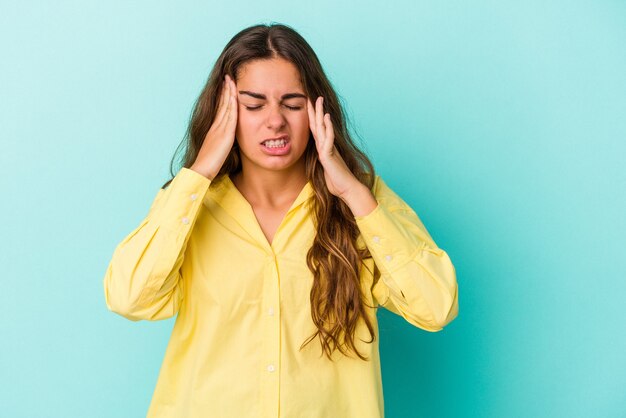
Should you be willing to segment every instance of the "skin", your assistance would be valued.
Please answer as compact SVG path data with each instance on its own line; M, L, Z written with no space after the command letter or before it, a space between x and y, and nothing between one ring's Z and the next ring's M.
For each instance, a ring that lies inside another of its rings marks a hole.
M241 67L235 84L238 119L236 129L236 139L240 148L242 171L232 178L233 182L247 199L254 205L262 207L281 209L289 206L302 189L307 181L303 156L309 139L309 124L306 99L297 68L290 62L283 59L249 61ZM268 155L262 149L261 142L267 138L277 137L282 134L290 135L291 149L288 154L279 156ZM305 97L290 98L281 102L281 96L288 93L298 93ZM266 99L252 97L248 92L262 94Z
M290 98L281 102L281 96L288 93L304 93L297 68L290 62L281 58L274 58L269 60L254 60L243 65L236 81L226 75L216 119L208 133L192 169L212 179L219 170L234 140L238 141L242 159L242 171L232 178L233 182L262 218L266 216L276 218L291 205L307 182L303 156L311 132L329 191L343 200L350 208L355 216L363 216L370 213L378 205L371 191L352 174L334 145L334 128L329 114L323 112L323 96L318 96L314 105L309 97ZM281 134L290 135L291 149L287 155L273 156L263 153L260 144L264 139L275 137ZM256 98L244 92L261 93L266 99ZM273 229L275 222L269 222L268 229ZM258 107L255 111L249 107Z

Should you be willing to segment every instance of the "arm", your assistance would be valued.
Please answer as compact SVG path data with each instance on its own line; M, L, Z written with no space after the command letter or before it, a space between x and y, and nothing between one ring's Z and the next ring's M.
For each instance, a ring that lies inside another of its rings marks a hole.
M378 203L372 211L354 209L355 219L365 242L374 260L379 280L375 279L372 289L372 293L382 306L403 317L410 323L425 330L433 332L439 331L458 315L458 290L455 269L447 253L438 247L415 212L394 192L388 187L380 177L376 176L373 195L368 189L360 197L352 196L351 208L373 208L372 197Z
M166 189L159 189L146 218L128 235L118 244L114 251L103 281L106 305L108 309L131 320L162 320L173 316L178 312L184 292L180 271L186 246L203 200L211 181L196 171L183 167Z

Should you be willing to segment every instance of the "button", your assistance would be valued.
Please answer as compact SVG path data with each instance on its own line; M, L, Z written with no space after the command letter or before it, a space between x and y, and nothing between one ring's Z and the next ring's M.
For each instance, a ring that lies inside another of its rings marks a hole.
M195 194L192 194L190 197L192 201L197 199L197 194L193 193Z
M374 236L373 239L374 242L379 243L380 241L380 240L379 236Z
M391 255L386 255L385 258L387 261L391 261L392 257Z
M182 220L183 223L185 224L189 224L189 219L187 217L183 217Z
M273 372L275 369L274 365L270 364L271 365L268 365L267 369L269 372Z
M268 311L268 313L271 317L274 313L274 312L273 308L269 308Z

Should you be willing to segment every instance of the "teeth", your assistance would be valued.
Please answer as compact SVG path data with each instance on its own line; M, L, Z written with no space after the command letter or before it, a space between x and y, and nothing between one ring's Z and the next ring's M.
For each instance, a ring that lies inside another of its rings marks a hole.
M287 141L284 139L280 139L282 140L272 140L266 141L264 142L265 146L270 148L273 147L283 147L286 143Z

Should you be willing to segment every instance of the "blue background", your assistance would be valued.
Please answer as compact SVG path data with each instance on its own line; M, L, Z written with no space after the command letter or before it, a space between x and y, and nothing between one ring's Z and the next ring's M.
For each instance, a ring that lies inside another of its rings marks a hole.
M174 320L133 323L105 309L102 279L115 246L143 219L160 185L168 178L169 162L184 133L191 109L219 52L235 33L251 24L277 22L292 25L308 40L320 58L376 168L390 186L415 209L440 247L446 250L455 264L460 291L460 316L439 334L417 329L389 311L379 310L386 417L626 417L625 234L626 76L626 4L622 1L408 1L389 3L315 1L308 4L278 1L206 2L106 1L2 2L0 17L0 155L2 202L0 208L2 287L0 294L0 403L4 417L145 417Z

